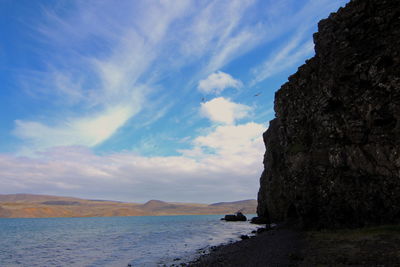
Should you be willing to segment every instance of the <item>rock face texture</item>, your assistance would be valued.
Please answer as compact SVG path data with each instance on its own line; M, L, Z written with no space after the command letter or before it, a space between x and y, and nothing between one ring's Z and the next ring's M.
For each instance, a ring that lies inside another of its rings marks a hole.
M351 227L400 221L400 0L354 0L318 24L319 31L314 36L316 55L299 68L275 94L275 106L276 118L270 122L270 127L264 134L266 149L264 160L265 169L261 177L258 198L258 215L274 222L295 219L303 228L340 227Z

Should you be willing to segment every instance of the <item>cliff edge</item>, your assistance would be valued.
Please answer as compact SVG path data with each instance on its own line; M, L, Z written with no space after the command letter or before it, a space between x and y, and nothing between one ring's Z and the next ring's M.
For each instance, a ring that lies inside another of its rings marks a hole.
M257 212L259 216L267 218L274 222L288 220L296 220L303 228L340 227L355 227L373 224L399 222L400 218L400 0L353 0L328 18L319 22L318 31L314 36L315 49L316 55L299 68L275 94L275 106L276 118L270 122L269 128L264 134L266 149L264 160L265 169L261 177Z

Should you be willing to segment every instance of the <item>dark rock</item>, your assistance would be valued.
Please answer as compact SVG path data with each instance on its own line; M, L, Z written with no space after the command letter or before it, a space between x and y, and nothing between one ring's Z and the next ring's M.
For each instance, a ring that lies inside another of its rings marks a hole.
M257 232L257 234L263 233L264 232L268 230L267 228L258 228L256 232Z
M229 221L246 221L247 219L245 215L244 215L240 212L239 212L234 215L230 214L232 215L225 215L225 216L224 220Z
M318 24L318 33L314 33L315 56L302 65L275 94L275 107L276 116L263 136L266 147L264 159L264 171L261 176L257 210L258 216L274 221L283 221L294 222L305 228L357 227L369 224L390 223L400 222L400 37L400 0L354 0Z
M229 221L236 221L236 215L225 215L224 220Z
M253 217L250 222L254 224L269 224L269 222L267 218L261 217Z
M303 261L304 259L304 257L298 254L294 253L289 253L289 255L288 256L290 260L295 261Z
M240 212L239 212L237 213L236 214L237 220L240 221L247 221L247 217Z
M249 236L247 235L241 235L240 237L242 240L249 239Z

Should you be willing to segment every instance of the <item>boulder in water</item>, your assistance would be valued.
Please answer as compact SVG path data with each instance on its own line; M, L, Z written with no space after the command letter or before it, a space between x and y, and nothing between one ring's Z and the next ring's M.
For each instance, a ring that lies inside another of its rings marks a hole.
M234 215L233 214L227 215L225 215L224 220L229 221L245 221L247 220L246 216L241 213L242 212L238 212Z

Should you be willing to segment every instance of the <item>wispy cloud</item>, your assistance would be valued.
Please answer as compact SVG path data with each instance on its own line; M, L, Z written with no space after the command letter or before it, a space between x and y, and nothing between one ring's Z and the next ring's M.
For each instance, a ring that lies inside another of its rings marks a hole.
M167 77L176 75L175 79L183 78L178 75L182 69L192 68L191 76L181 83L181 98L189 93L182 88L193 89L200 79L208 76L216 78L220 84L203 82L199 87L202 91L220 93L226 86L239 87L239 81L216 71L220 69L259 45L270 42L303 24L302 19L312 17L313 12L330 5L328 1L308 1L297 11L290 11L290 16L285 16L282 11L293 5L294 1L279 2L279 11L274 7L276 3L266 2L261 6L265 8L265 16L262 9L258 10L258 2L254 0L224 0L195 2L183 1L144 2L139 1L119 3L118 7L111 1L86 2L78 1L70 1L67 8L62 3L48 8L43 8L43 19L35 25L43 46L39 51L46 60L43 64L46 68L33 74L25 75L23 79L32 94L48 95L50 103L59 103L59 111L28 118L19 118L14 132L28 144L40 149L54 145L70 144L75 145L98 144L113 136L129 119L143 112L156 114L153 118L160 118L169 111L163 107L148 104L164 97L171 108L178 100L168 96L169 90L165 88L162 81ZM255 76L251 84L255 84L286 68L298 63L311 49L311 43L305 43L301 36L293 40L275 56L271 56L260 66L254 69ZM99 117L107 117L113 107L130 111L118 125L110 128L109 132L95 142L78 141L88 134L79 131L85 127L76 127L67 134L69 141L57 143L56 140L63 140L61 133L72 125L77 125L83 116L86 122L95 124ZM32 129L33 125L41 129L44 134L34 138L28 134L22 134L24 129ZM143 110L146 106L154 106L154 108ZM48 123L48 121L59 121L59 123ZM59 138L49 137L59 134Z
M326 0L315 1L311 0L305 1L300 7L295 7L299 2L292 0L284 0L279 2L273 1L269 1L268 8L266 8L266 20L263 26L269 31L265 41L272 41L278 39L286 33L290 33L290 39L283 45L271 51L268 57L258 66L252 68L253 77L249 84L250 87L282 72L301 64L304 60L313 55L314 51L314 47L312 39L312 29L314 29L318 20L323 18L330 11L335 10L335 6L339 6L337 2ZM285 10L285 14L282 14L282 10ZM346 0L340 2L344 4Z
M19 137L31 143L35 149L46 148L54 146L80 145L85 146L92 147L101 143L109 138L116 131L132 116L139 111L127 106L122 106L120 107L114 107L107 110L103 111L97 115L92 115L88 117L68 119L61 124L50 126L37 122L31 121L16 121L16 127L14 133Z
M193 63L192 59L206 56L206 62L197 73L210 73L212 69L218 68L240 54L239 50L244 51L243 45L250 42L248 34L250 27L240 27L240 22L246 10L255 1L230 1L198 3L194 6L185 1L176 2L148 3L137 2L123 4L124 8L117 10L112 2L105 1L88 4L84 2L72 2L72 11L62 12L57 9L44 9L45 21L38 28L43 40L51 49L45 52L51 59L48 64L48 70L38 75L46 78L27 85L33 94L37 93L51 95L55 101L74 108L75 112L48 114L51 121L62 121L50 125L47 120L17 119L15 133L29 145L37 149L41 149L57 145L97 145L109 138L132 117L140 113L145 106L155 98L159 98L168 93L158 82L171 72L171 68L179 69L186 65ZM80 126L83 119L88 125L95 125L104 118L108 118L113 107L126 111L122 119L118 112L116 123L104 134L89 141L93 136L83 131L88 129ZM153 111L146 109L147 112L156 112L154 118L158 118L160 107L154 107ZM238 87L240 82L232 79L229 86ZM41 134L26 133L37 129ZM82 50L87 46L93 46L92 50ZM173 39L174 34L183 39ZM220 84L216 90L223 90ZM167 112L163 106L163 115ZM187 34L180 36L180 32Z
M314 51L314 45L312 41L308 40L304 41L304 34L305 33L301 32L293 38L284 46L279 49L276 53L271 53L271 56L265 60L262 64L252 70L254 77L250 83L250 86L254 86L254 85L271 77L289 68L297 65L308 56L311 56Z
M196 74L194 72L192 82L196 83L205 76L217 71L237 58L241 56L264 41L267 33L265 28L253 24L254 21L248 20L249 16L254 15L253 9L257 1L253 0L223 0L221 1L198 1L193 14L193 18L182 31L180 47L180 55L187 60L195 60L201 67Z
M44 9L46 23L40 26L38 30L55 51L64 50L66 55L62 57L58 54L53 59L46 72L40 74L46 79L35 84L28 84L30 91L42 94L46 93L62 100L63 105L74 106L76 113L66 115L64 113L48 114L53 119L61 122L50 125L44 121L27 121L22 119L16 120L16 128L14 132L19 138L26 140L26 144L38 149L60 145L76 145L95 146L108 139L133 116L139 113L148 101L148 97L155 91L152 87L148 70L162 51L162 41L171 23L184 13L188 3L183 1L178 4L153 4L137 7L148 9L148 16L138 15L141 19L139 25L137 20L129 18L128 13L135 10L133 4L126 6L127 10L123 10L123 18L119 16L111 2L106 1L89 4L81 2L73 2L75 8L73 12L62 16L53 10ZM81 47L87 43L94 46L92 50L100 53L81 51ZM101 50L96 45L96 41L105 46Z

